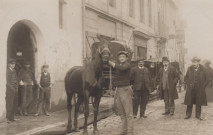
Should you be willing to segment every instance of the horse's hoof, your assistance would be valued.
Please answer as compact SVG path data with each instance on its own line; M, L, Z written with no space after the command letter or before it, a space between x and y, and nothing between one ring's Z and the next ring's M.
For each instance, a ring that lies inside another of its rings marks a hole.
M76 132L80 132L79 128L77 127L73 130Z
M67 133L71 133L72 126L71 125L67 125Z
M88 132L87 131L83 131L83 135L88 135Z
M93 131L94 135L99 135L99 131L97 130L95 130Z

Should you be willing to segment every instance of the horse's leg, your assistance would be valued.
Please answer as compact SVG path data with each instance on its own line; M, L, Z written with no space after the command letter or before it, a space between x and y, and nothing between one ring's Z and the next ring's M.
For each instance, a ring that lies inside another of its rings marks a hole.
M85 108L84 117L85 115L84 128L83 135L88 135L87 128L87 121L89 114L89 93L88 89L85 89L84 94L84 100Z
M71 117L72 103L71 104L72 96L74 95L70 94L67 94L67 102L68 116L68 121L67 128L67 132L70 133L72 128L72 121Z
M80 97L78 94L78 97L77 102L75 106L75 110L74 123L74 128L76 132L79 132L80 131L78 125L78 118L77 120L78 116L79 108L81 104L83 101L83 97Z
M99 135L99 133L97 127L97 120L99 109L99 105L101 98L101 93L100 95L96 95L94 102L94 120L93 125L94 131L93 129L94 135Z

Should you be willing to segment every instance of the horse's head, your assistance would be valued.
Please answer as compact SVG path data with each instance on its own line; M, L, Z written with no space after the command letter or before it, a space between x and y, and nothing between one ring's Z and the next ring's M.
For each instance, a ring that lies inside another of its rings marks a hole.
M108 63L108 62L110 58L110 51L108 47L107 46L103 46L98 48L98 52L100 56L103 63Z

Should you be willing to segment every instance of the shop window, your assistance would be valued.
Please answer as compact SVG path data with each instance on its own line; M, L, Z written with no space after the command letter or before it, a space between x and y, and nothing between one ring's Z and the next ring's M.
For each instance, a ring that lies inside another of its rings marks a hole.
M137 46L137 57L142 58L146 58L146 56L147 48L139 46Z

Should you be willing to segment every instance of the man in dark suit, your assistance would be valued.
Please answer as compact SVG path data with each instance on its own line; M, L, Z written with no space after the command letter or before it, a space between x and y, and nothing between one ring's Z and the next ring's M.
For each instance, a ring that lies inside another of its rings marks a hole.
M144 66L145 64L145 63L144 59L139 59L138 62L138 66L132 68L131 72L131 76L133 83L134 98L133 99L133 114L135 119L137 116L138 108L140 104L140 117L146 118L147 116L145 114L146 107L149 99L150 87L150 76L149 69Z
M196 106L196 118L200 120L202 120L201 115L201 106L207 106L207 101L205 89L208 84L208 77L206 73L205 69L200 63L199 65L200 59L196 57L195 56L192 60L192 64L193 63L188 69L185 77L184 80L187 86L187 88L185 96L184 104L187 105L186 115L185 119L189 119L191 117L193 105L194 103Z
M170 114L171 116L174 115L175 107L174 99L178 99L178 95L176 87L179 77L177 70L170 64L169 63L169 59L167 57L163 57L162 60L163 66L164 67L160 68L157 78L157 81L159 85L159 97L160 99L164 99L165 105L165 113L164 111L163 115L167 115Z

